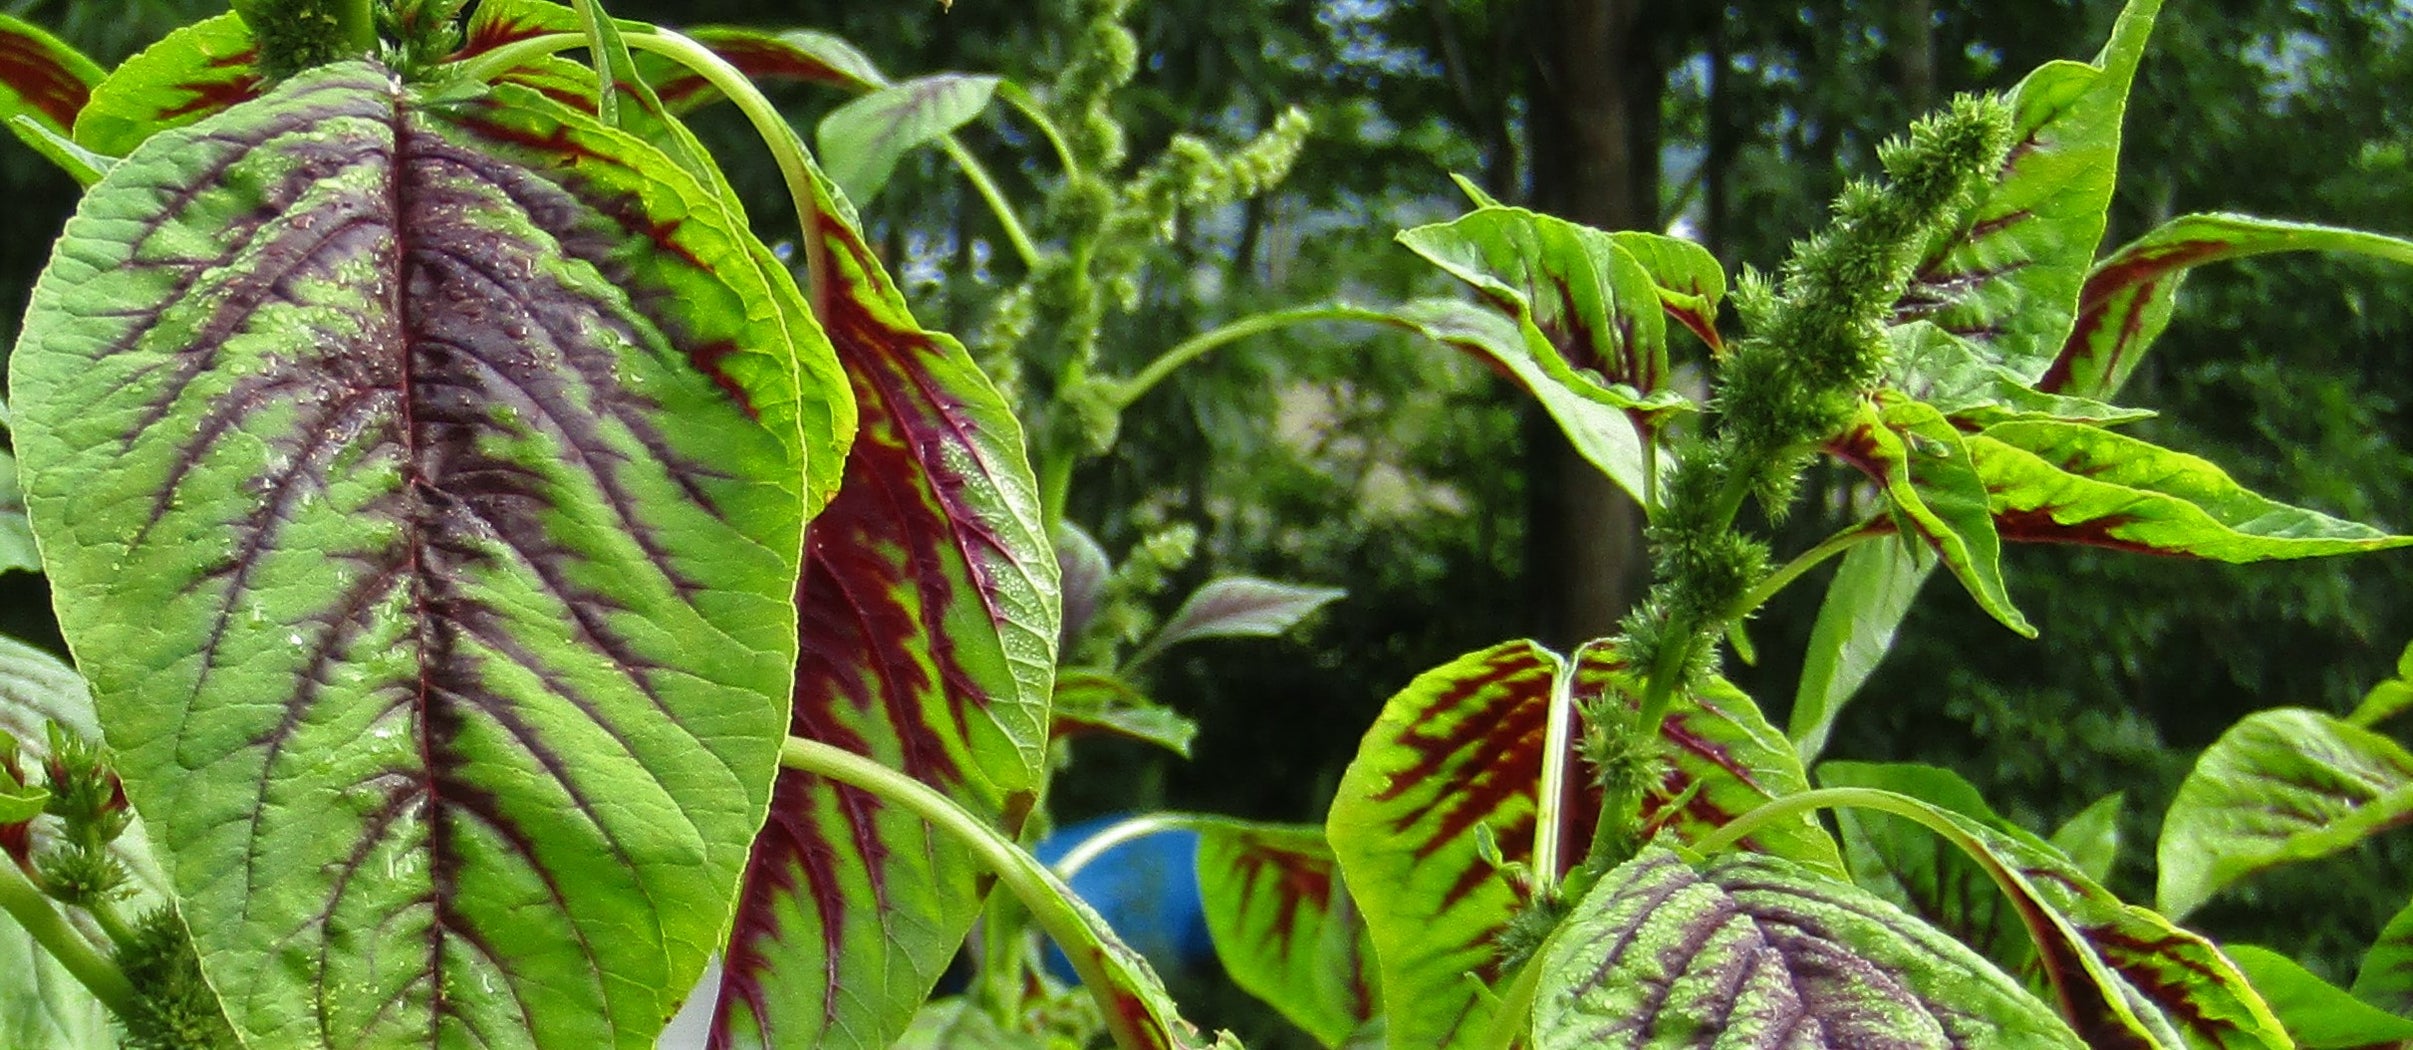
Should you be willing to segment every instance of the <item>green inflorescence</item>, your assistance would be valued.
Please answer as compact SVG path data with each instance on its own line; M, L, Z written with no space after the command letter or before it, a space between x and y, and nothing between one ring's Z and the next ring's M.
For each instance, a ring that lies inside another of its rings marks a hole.
M122 1019L125 1050L231 1050L240 1045L208 985L203 980L192 943L183 922L171 908L161 908L145 914L136 925L133 940L119 951L119 964L139 993L133 1008Z
M251 31L258 45L259 67L272 80L281 80L308 69L370 54L376 47L376 28L370 0L230 0L233 9Z

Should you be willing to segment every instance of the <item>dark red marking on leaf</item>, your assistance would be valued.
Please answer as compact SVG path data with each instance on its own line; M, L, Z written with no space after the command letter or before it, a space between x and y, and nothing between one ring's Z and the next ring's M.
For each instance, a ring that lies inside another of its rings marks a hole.
M1436 805L1443 810L1438 828L1417 844L1416 859L1424 860L1492 813L1508 798L1531 791L1539 776L1553 668L1529 651L1514 650L1492 659L1486 673L1452 681L1428 709L1448 713L1452 722L1444 733L1433 735L1411 726L1397 741L1418 755L1418 763L1393 773L1389 784L1373 801L1389 802L1445 771L1463 774ZM1394 830L1403 832L1423 821L1425 813L1406 813L1396 819ZM1483 698L1480 711L1467 709L1469 703L1488 691L1499 695ZM1465 755L1481 764L1470 771Z
M1291 850L1268 845L1255 835L1241 835L1241 848L1233 859L1240 872L1242 891L1240 911L1248 912L1261 886L1270 884L1279 894L1277 919L1270 924L1280 952L1287 952L1292 935L1300 924L1298 917L1301 910L1323 910L1331 900L1334 871L1331 859L1313 857Z
M76 117L90 98L91 88L67 66L59 62L43 42L30 35L0 31L0 83L4 83L61 128L72 127Z
M2001 509L1993 512L1997 532L2005 541L2081 545L2171 557L2194 557L2186 552L2168 549L2121 538L2112 533L2117 530L2143 520L2132 515L2110 514L2080 522L2063 523L2054 519L2048 507L2027 510Z
M479 55L506 45L561 31L535 19L514 20L500 17L485 17L481 11L480 16L472 18L461 46L448 58L455 61Z
M790 79L843 87L855 86L855 79L783 42L746 31L697 30L692 36L752 80ZM714 89L707 80L682 66L673 74L652 85L664 105L675 109Z
M256 74L246 72L224 80L200 80L183 82L172 86L191 95L187 102L159 111L157 117L164 122L218 112L260 97L264 89L264 81Z
M2120 334L2096 369L2099 375L2114 374L2141 330L2144 311L2139 307L2152 298L2160 279L2214 258L2232 248L2230 244L2218 240L2196 239L2175 242L2140 251L2089 274L2080 295L2077 321L2068 339L2035 388L2046 393L2059 393L2072 381L2075 364L2092 346L2091 337L2103 327L2112 308L2125 305Z

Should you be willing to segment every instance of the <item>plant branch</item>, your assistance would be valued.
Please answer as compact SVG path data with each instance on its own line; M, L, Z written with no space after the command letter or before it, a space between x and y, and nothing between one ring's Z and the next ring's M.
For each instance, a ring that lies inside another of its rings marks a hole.
M1180 368L1212 350L1257 334L1292 325L1335 320L1380 323L1389 321L1389 315L1378 310L1341 304L1253 314L1194 336L1166 350L1133 376L1120 382L1113 394L1113 404L1118 410L1127 407Z
M1884 516L1876 516L1834 534L1761 579L1726 611L1725 620L1736 623L1747 617L1802 575L1830 558L1866 541L1890 534Z
M861 756L827 744L790 735L782 747L781 762L787 768L826 777L875 794L910 811L971 850L977 860L1026 906L1040 927L1059 944L1098 1005L1117 1044L1127 1050L1142 1050L1169 1045L1165 1035L1184 1025L1177 1016L1158 1016L1163 984L1141 958L1118 941L1102 920L1044 865L983 820L920 781ZM1134 989L1157 994L1133 994ZM1159 1029L1153 1035L1143 1025Z
M949 134L939 138L940 145L987 204L1000 224L1005 236L1026 269L1037 269L1041 259L1040 250L1033 240L984 164L965 147L955 135Z
M123 1018L131 1012L137 1000L136 991L121 970L70 924L46 895L36 887L12 859L0 855L0 910L4 910L46 951L73 975L112 1013Z

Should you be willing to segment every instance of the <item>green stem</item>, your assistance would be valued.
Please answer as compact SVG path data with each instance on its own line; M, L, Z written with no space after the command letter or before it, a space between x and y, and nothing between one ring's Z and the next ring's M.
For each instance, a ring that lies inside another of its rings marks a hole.
M1115 408L1127 407L1180 368L1212 350L1254 335L1290 325L1337 320L1381 323L1389 320L1389 315L1374 309L1337 304L1254 314L1196 335L1164 351L1139 372L1119 384L1114 396Z
M1026 269L1036 269L1041 262L1040 250L1027 231L984 164L960 143L954 134L940 137L940 145L984 200L1002 227L1005 236Z
M962 844L1026 906L1040 927L1064 949L1081 981L1096 1000L1113 1038L1125 1050L1144 1050L1176 1044L1170 1034L1183 1026L1177 1016L1159 1016L1163 984L1141 958L1115 940L1111 931L1048 868L987 823L920 781L859 755L816 741L790 736L782 746L781 761L789 769L820 775L873 793L906 809Z
M1049 142L1056 155L1064 175L1068 179L1078 174L1081 164L1060 130L1036 99L1024 88L1010 81L999 83L998 94L1032 123Z
M341 0L334 14L348 50L355 55L366 55L376 52L379 43L377 34L372 0Z
M1725 618L1731 622L1745 618L1806 572L1832 557L1868 540L1890 534L1883 526L1882 516L1869 519L1835 534L1799 555L1755 584L1726 611Z
M0 910L4 910L46 951L73 975L110 1011L120 1017L128 1016L136 1003L136 991L120 969L68 923L56 906L37 888L12 859L0 855Z
M821 277L820 256L823 248L819 229L816 185L809 154L794 129L743 73L705 46L672 30L658 28L626 34L629 47L651 51L674 60L700 75L738 107L770 151L792 199L806 252L814 264L808 271L817 285Z

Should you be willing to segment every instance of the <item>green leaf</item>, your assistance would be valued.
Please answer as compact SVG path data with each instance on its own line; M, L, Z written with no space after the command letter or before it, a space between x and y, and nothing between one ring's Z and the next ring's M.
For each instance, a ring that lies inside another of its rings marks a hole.
M2127 97L2161 0L2130 0L2114 27L2111 39L2092 64L2055 60L2032 71L2011 93L2016 135L2002 174L1958 228L1931 243L1897 310L1898 321L1930 319L1949 332L1977 342L2016 376L2031 381L2045 371L2073 329L2081 286L2094 263L2115 181Z
M937 999L917 1009L908 1027L889 1050L1053 1050L1053 1044L1040 1033L1011 1030L1000 1024L989 1010L965 997Z
M1655 288L1664 314L1688 328L1712 351L1722 351L1723 344L1716 327L1720 302L1727 288L1724 268L1706 248L1695 242L1675 237L1638 231L1615 231L1608 234L1611 241L1638 262Z
M1190 824L1200 835L1196 871L1207 923L1218 956L1234 983L1271 1005L1326 1047L1339 1047L1381 1009L1372 978L1372 951L1365 927L1343 886L1336 863L1320 828L1207 819Z
M1299 585L1252 577L1220 577L1204 584L1186 598L1169 620L1125 664L1134 668L1174 645L1205 638L1278 637L1324 605L1345 596L1346 591L1336 588Z
M2272 501L2245 489L2209 461L2094 427L2040 420L2000 423L1968 438L1969 449L1989 494L1995 525L2002 537L2013 541L2076 543L2138 552L2240 562L2322 556L2393 548L2413 543L2413 539Z
M1904 528L1917 534L1987 613L2022 636L2033 637L2038 633L2012 603L2000 567L2000 544L1993 515L1988 512L1988 493L1961 432L1935 408L1892 391L1880 391L1876 400L1865 402L1854 426L1830 445L1828 450L1882 483Z
M94 180L85 176L90 167L62 148L59 140L65 138L104 75L99 66L81 53L40 28L12 17L0 14L0 118L19 139L87 184Z
M1665 389L1647 397L1629 387L1607 387L1574 373L1538 329L1467 301L1421 298L1392 310L1388 319L1399 326L1487 361L1531 392L1559 426L1578 453L1640 501L1655 471L1645 458L1653 454L1635 416L1652 417L1683 407L1683 396Z
M2217 213L2182 216L2167 222L2096 263L2080 295L2076 327L2037 384L2041 389L2107 397L2120 390L2171 318L2179 289L2191 267L2281 251L2327 251L2362 255L2413 265L2413 241L2350 229Z
M2021 902L1998 889L1994 872L1951 841L1907 818L1871 809L1845 808L1837 812L1853 881L1959 940L2010 973L2026 973L2036 965L2035 944ZM1993 812L1973 786L1947 770L1919 765L1828 762L1818 768L1819 783L1833 787L1866 787L1897 792L2012 834L2020 834Z
M798 595L802 639L788 731L864 755L926 783L1013 836L1034 803L1046 771L1049 707L1060 622L1058 573L1020 429L1000 395L956 339L921 328L860 232L840 220L827 184L819 184L816 204L824 319L860 409L860 429L835 498L814 521ZM987 891L986 874L965 847L899 807L817 776L783 770L775 788L770 821L756 840L724 972L714 1038L734 1045L885 1047L899 1035L963 941Z
M1823 599L1804 658L1787 730L1804 765L1815 760L1822 752L1841 711L1889 651L1899 626L1935 563L1922 548L1903 542L1881 540L1854 545L1846 554Z
M2167 914L2183 916L2240 878L2278 864L2327 856L2413 818L2413 754L2389 738L2311 710L2284 708L2258 712L2236 723L2200 756L2170 805L2160 836L2158 902Z
M1104 671L1065 668L1056 675L1050 715L1051 737L1059 739L1098 735L1114 736L1154 744L1189 759L1192 743L1199 730L1195 722L1145 696L1137 687Z
M0 451L0 572L19 570L35 572L41 571L40 559L26 514L15 455Z
M1925 822L1956 848L1918 847L1899 812L1860 809L1850 815L1871 833L1864 841L1887 848L1880 857L1901 877L1895 884L1928 902L1947 929L1960 924L1998 954L1996 963L2015 966L2032 957L2069 1023L2093 1045L2238 1049L2286 1047L2279 1024L2237 971L2210 943L2152 911L2120 901L2049 844L1995 816L1968 784L1948 770L1920 766L1829 763L1820 768L1821 780L1883 791L1903 805L1926 813ZM1972 873L1993 882L2028 935L2028 946L2015 945L2000 929Z
M259 96L264 82L255 66L256 48L249 30L237 15L228 12L180 28L125 61L93 90L91 99L73 121L73 141L99 154L124 157L159 131L188 125Z
M2011 370L1995 363L1976 345L1927 322L1917 322L1888 329L1892 352L1890 384L1912 397L1929 404L1958 423L1976 427L2013 419L2046 419L2109 425L2153 417L2153 411L2116 406L2086 398L2046 393L2031 388Z
M2120 841L2120 818L2125 799L2124 792L2114 792L2100 799L2072 817L2052 833L2049 842L2070 859L2077 868L2098 883L2109 881L2118 856Z
M920 77L883 87L848 102L825 116L817 128L818 155L827 173L857 206L868 204L884 184L895 165L910 149L935 141L968 123L986 109L1001 77L948 73Z
M801 29L769 34L758 29L730 26L687 29L687 33L754 81L793 80L839 88L854 93L868 92L889 84L888 78L858 48L829 33ZM725 99L702 75L658 55L643 52L637 56L638 68L673 113L683 114Z
M797 363L818 337L788 330L771 281L710 191L649 146L515 86L430 109L372 63L345 62L295 76L261 99L149 138L88 195L38 287L11 373L26 494L70 644L82 653L131 798L150 822L209 975L238 1031L263 1046L469 1041L519 1029L595 1045L646 1046L720 943L775 767L796 633L791 614L807 461L797 403L846 395L800 388Z
M2231 945L2224 950L2259 992L2299 1047L2309 1050L2368 1047L2413 1039L2413 1021L2366 1003L2328 983L2284 955L2252 945Z
M1722 854L1697 870L1666 849L1650 848L1606 876L1585 895L1543 956L1531 1032L1536 1050L1758 1046L1876 1046L1914 1048L2018 1048L2086 1046L2044 1003L1963 946L1863 891L1801 866L1752 854Z
M1113 570L1110 558L1089 533L1069 521L1061 521L1055 527L1053 538L1061 579L1062 622L1059 649L1067 655L1075 652L1082 637L1105 601Z
M2409 904L2388 921L2361 961L2351 991L2355 997L2401 1015L2413 1015L2413 904Z
M2365 728L2372 728L2413 706L2413 644L2408 644L2398 658L2395 676L2374 686L2347 718L2348 723Z

